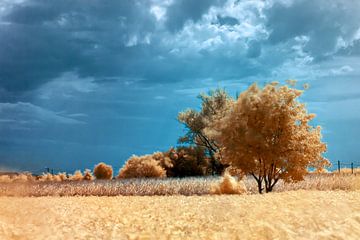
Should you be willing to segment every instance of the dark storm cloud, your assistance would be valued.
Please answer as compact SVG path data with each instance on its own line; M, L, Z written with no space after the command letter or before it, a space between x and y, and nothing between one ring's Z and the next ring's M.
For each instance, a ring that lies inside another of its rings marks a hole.
M74 63L82 59L79 51L73 43L67 41L67 36L49 27L17 24L0 25L0 83L3 88L13 91L32 89L57 76L63 71L75 68Z
M160 23L150 9L157 1L134 1L66 0L62 1L28 0L23 3L12 5L1 18L0 31L0 87L11 92L35 89L66 72L75 72L81 77L94 77L96 83L110 82L107 79L139 78L145 83L161 83L178 81L191 78L216 78L239 77L268 71L270 70L260 70L263 63L249 62L247 58L257 59L270 50L266 50L267 39L255 35L248 38L238 37L238 42L245 41L248 48L241 52L244 46L226 42L226 36L222 36L224 29L233 28L225 31L229 34L237 34L235 26L239 27L243 21L239 22L235 14L231 17L219 10L211 21L218 21L222 29L218 36L223 43L216 46L212 49L199 49L199 46L191 44L208 41L202 35L214 38L211 32L193 33L194 41L189 41L186 47L191 48L190 53L198 53L197 57L182 53L178 55L169 53L177 47L177 42L164 46L164 40L175 39L187 21L190 20L196 23L212 6L227 7L224 0L197 1L183 0L175 1L167 7L164 22ZM306 36L308 41L303 48L304 52L318 58L329 55L336 47L340 37L348 43L359 27L358 14L360 3L353 1L347 2L339 1L331 2L302 0L290 4L276 3L265 9L263 20L258 15L259 9L255 7L246 8L242 11L252 11L258 22L250 24L259 27L263 23L270 35L268 41L273 45L280 45L299 36ZM356 53L358 48L356 43L345 47L343 52ZM266 63L267 69L280 65L273 61L273 67ZM221 54L230 50L236 54ZM160 27L165 23L166 30ZM235 6L242 2L233 2ZM286 56L280 58L286 60Z
M350 41L359 28L360 14L359 16L360 6L360 2L355 0L343 1L339 0L335 1L329 1L321 0L317 1L305 0L294 1L290 4L277 2L265 11L267 21L266 25L271 32L269 39L270 43L276 44L290 40L298 36L305 36L309 37L309 41L306 45L305 50L309 52L316 57L320 58L333 53L340 39L346 42Z
M173 32L181 30L187 20L198 21L204 13L213 5L220 5L226 2L225 0L199 0L195 1L191 0L176 0L167 10L167 18L166 25L169 30Z
M146 83L177 81L190 77L198 69L204 69L204 72L208 72L205 66L196 66L187 59L182 59L168 54L171 49L166 49L160 44L165 34L156 28L156 18L150 11L151 1L103 1L97 0L87 1L83 0L63 1L30 0L21 4L15 5L0 20L6 24L0 24L0 87L11 92L33 90L66 72L75 72L81 77L94 77L96 83L102 83L104 79L116 79L120 76L130 78L141 78ZM185 0L186 1L176 1L167 10L167 20L166 25L173 30L179 30L187 20L197 21L213 5L218 5L225 1L219 0L194 2ZM206 61L199 64L206 65ZM185 66L180 70L178 66ZM200 72L198 76L204 76Z
M92 75L106 77L120 74L127 71L127 61L123 60L129 56L141 55L143 49L134 48L130 49L126 48L133 37L137 39L130 44L144 43L146 37L154 28L154 18L147 10L147 3L134 1L84 1L80 0L72 1L59 1L32 0L13 6L6 15L2 17L0 28L0 87L13 91L33 89L67 71L76 71L85 76Z

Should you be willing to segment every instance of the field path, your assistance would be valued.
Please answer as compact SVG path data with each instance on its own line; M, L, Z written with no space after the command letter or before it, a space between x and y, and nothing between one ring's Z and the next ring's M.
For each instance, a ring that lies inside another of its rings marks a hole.
M326 192L316 191L297 191L259 195L186 196L106 197L44 197L34 198L0 197L0 239L172 239L360 239L360 191L347 192L343 191Z

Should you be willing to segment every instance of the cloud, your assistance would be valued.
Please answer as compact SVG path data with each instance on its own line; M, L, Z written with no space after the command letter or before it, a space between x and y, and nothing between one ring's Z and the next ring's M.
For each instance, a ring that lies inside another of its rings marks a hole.
M60 76L48 82L40 87L36 92L37 97L43 99L48 100L56 98L61 98L65 99L68 98L79 97L79 94L84 94L92 92L96 90L98 82L94 81L94 79L89 77L87 78L79 78L76 73L70 72L65 72ZM105 81L100 81L101 84Z
M351 67L347 65L341 67L340 68L331 70L331 73L335 75L345 75L355 70Z
M167 12L167 16L166 26L170 32L174 32L182 29L185 23L190 20L195 22L199 20L202 16L211 6L224 4L226 2L223 0L199 0L195 1L191 0L177 0L172 2L174 3L168 7Z
M0 16L0 88L8 92L33 91L63 76L67 73L72 73L86 85L89 78L98 85L129 79L141 79L141 84L174 84L181 81L189 81L203 78L230 79L261 75L267 76L285 64L294 64L298 61L311 62L336 54L355 54L358 49L359 27L360 18L357 13L360 4L354 1L336 1L329 4L324 1L284 1L278 2L221 0L197 1L182 0L178 1L115 1L104 3L100 0L88 1L83 0L52 2L44 0L29 0L22 2L3 4L3 10ZM297 59L293 63L288 60ZM75 82L79 82L70 77Z
M329 2L324 0L315 1L307 0L298 1L276 2L264 10L265 15L267 20L266 25L270 32L269 41L273 44L289 41L296 37L305 36L310 38L304 49L315 57L320 59L333 54L338 50L341 45L348 45L353 41L359 28L360 15L358 13L360 10L360 1L344 1L338 0Z
M347 45L343 46L339 49L338 54L344 56L360 56L360 39L357 39Z
M52 2L44 0L28 0L28 1L14 5L6 11L0 20L0 79L0 86L11 91L21 91L34 89L65 72L77 71L83 77L89 76L110 77L120 75L124 73L131 74L131 69L134 62L128 63L125 59L129 56L142 54L142 48L128 49L129 46L137 46L143 44L149 44L156 19L147 9L148 2L126 1L116 1L105 3L99 0L89 2L83 0Z
M258 22L259 10L265 5L255 1L250 3L217 0L195 2L186 0L169 2L150 1L125 1L104 3L98 0L93 0L90 5L87 1L80 0L51 3L44 0L29 0L22 3L15 4L1 17L0 36L0 87L9 92L19 92L34 91L38 93L37 89L53 87L54 92L60 82L53 80L66 77L77 84L79 81L65 74L71 73L87 85L90 77L94 83L99 85L126 79L141 79L141 84L171 84L177 82L210 77L220 79L239 77L256 74L263 71L257 62L248 61L247 58L258 58L263 52L258 40L267 36L263 26ZM174 32L162 27L161 21L165 21L165 27L171 27Z
M8 128L18 130L30 129L34 127L41 127L45 124L84 124L84 122L76 119L74 116L69 116L51 111L38 106L34 105L30 103L19 102L17 103L0 103L0 120L2 128Z
M232 17L226 16L223 17L219 15L217 18L220 25L229 25L231 26L239 24L239 22L236 18Z

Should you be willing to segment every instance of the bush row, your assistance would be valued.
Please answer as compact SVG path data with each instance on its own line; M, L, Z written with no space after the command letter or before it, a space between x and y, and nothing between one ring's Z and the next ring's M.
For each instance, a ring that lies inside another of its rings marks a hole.
M199 147L183 147L171 148L165 152L154 152L156 153L140 156L133 155L129 158L119 172L116 178L155 178L176 177L199 176L204 176L213 174L215 167L217 171L222 171L224 167L214 164L213 159L207 157L203 148ZM113 179L113 167L102 162L94 167L93 172L87 168L83 173L79 169L70 175L65 173L61 173L55 174L45 173L39 176L34 176L26 173L12 176L0 176L0 182L29 181L59 181L72 180L74 181L100 179Z

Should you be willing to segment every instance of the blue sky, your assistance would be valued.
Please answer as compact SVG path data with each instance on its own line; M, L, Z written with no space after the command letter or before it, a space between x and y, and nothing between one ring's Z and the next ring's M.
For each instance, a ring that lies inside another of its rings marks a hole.
M323 126L324 141L328 143L327 157L332 161L355 162L360 163L360 152L357 139L360 134L360 19L360 2L355 0L314 1L306 0L293 1L231 0L125 0L121 1L87 0L0 0L0 169L29 170L39 170L45 167L70 171L77 169L92 168L98 161L105 161L118 169L129 156L163 150L175 145L184 128L175 120L178 112L189 107L196 108L200 105L196 95L216 87L223 87L232 94L244 90L253 82L264 83L276 80L282 82L288 79L297 79L300 85L308 82L311 86L301 99L317 117L314 123Z

